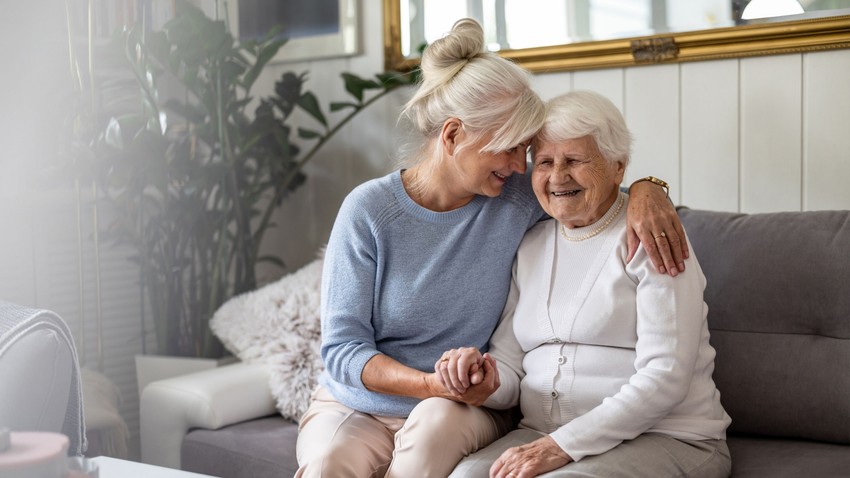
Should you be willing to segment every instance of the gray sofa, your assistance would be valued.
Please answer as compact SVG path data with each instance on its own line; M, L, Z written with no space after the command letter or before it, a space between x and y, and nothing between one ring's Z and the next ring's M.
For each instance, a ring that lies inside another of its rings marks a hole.
M709 283L706 292L712 343L717 352L714 378L722 395L722 403L733 419L728 438L733 464L733 477L850 477L850 211L756 214L751 215L680 209L680 214ZM297 425L274 414L273 402L256 379L264 376L260 367L238 364L192 378L175 379L150 385L142 397L143 460L226 478L291 476L296 469L295 452Z

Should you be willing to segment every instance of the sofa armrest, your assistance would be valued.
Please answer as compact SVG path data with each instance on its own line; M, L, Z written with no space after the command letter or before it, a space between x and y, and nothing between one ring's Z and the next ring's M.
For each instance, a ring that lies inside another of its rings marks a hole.
M275 402L269 389L269 371L265 365L240 363L152 382L144 389L140 401L140 424L141 458L144 463L179 469L181 444L187 432L192 428L218 429L224 426L276 413Z
M13 343L9 344L0 360L0 398L0 424L14 431L39 431L62 432L72 392L74 354L56 330L44 328L30 331L23 334Z

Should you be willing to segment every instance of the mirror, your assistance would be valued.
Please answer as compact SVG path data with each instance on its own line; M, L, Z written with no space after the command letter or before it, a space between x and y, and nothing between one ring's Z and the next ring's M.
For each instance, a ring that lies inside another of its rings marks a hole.
M758 7L764 0L573 0L384 0L384 31L385 65L388 70L406 70L418 64L418 46L444 34L458 18L467 16L478 19L484 27L488 48L516 61L534 72L575 70L715 59L844 48L850 48L850 0L766 0L771 5L786 4L793 9L759 14Z

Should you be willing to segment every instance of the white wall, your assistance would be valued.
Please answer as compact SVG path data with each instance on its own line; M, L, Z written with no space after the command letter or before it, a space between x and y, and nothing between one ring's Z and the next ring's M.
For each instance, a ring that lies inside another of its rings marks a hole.
M633 158L626 181L652 173L671 182L674 202L696 208L749 212L850 208L850 49L836 51L695 63L536 75L533 84L545 99L572 89L596 89L621 107L636 138ZM14 111L5 107L0 119L0 230L0 298L55 310L68 320L79 341L80 320L85 317L85 350L90 366L97 368L94 250L89 203L83 203L83 295L80 299L75 197L72 190L46 191L31 186L30 166L35 158L52 152L44 140L55 123L49 115L54 98L49 91L24 76L4 75L0 88L4 100L11 100ZM308 182L287 200L275 217L278 228L267 235L263 248L282 256L292 271L309 261L327 238L340 202L355 185L392 170L399 135L394 131L397 113L410 91L402 91L380 100L340 132L307 167ZM105 245L101 248L104 333L104 371L124 392L122 412L133 430L138 430L138 414L132 357L141 351L137 270L123 259L128 253ZM380 1L362 0L362 54L354 57L273 66L260 80L259 88L271 89L283 70L309 71L309 87L324 103L345 98L340 72L349 71L366 77L383 70L382 17ZM38 75L62 73L63 51L48 47L50 55L19 55L18 63L25 66L42 57L54 66L34 69ZM0 32L0 52L17 51L18 39ZM275 280L280 270L261 270L261 283Z
M542 96L549 97L569 89L595 89L605 94L620 106L636 138L633 159L626 181L649 174L667 178L674 186L672 190L675 202L697 208L754 213L789 210L849 209L850 203L850 49L825 52L582 72L540 75L535 83Z

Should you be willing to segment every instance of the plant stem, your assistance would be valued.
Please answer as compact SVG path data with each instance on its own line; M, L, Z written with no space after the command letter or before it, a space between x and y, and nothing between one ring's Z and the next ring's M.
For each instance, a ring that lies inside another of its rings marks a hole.
M360 105L325 134L320 139L295 165L282 181L282 186L277 189L273 198L267 205L255 234L259 239L255 239L255 248L252 260L256 262L261 240L268 225L272 214L277 204L288 189L287 186L303 168L306 164L326 142L356 115L368 106L397 88L397 86L387 88Z

